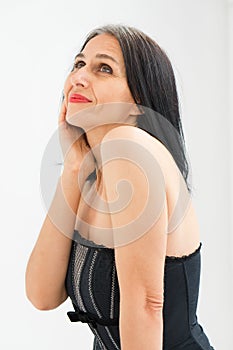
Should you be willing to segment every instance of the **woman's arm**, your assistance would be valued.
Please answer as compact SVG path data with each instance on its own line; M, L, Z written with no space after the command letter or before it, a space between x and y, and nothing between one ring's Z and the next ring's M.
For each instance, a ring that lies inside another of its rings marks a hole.
M59 126L59 137L64 159L64 167L62 175L59 179L54 197L27 265L25 278L26 290L26 294L28 298L36 308L43 310L54 309L67 299L67 293L65 287L65 282L73 234L81 193L87 177L95 168L95 159L87 143L83 130L74 124L67 123L66 118L67 110L66 98L62 103L58 122ZM83 165L83 160L88 155L87 160Z
M152 350L162 350L163 342L163 317L164 269L167 239L167 207L164 174L165 169L161 165L161 151L157 144L141 130L127 126L121 126L112 130L105 136L101 145L101 154L103 162L103 182L106 192L114 237L115 259L120 291L120 317L119 321L121 350L139 350L143 349ZM129 183L131 187L131 194L129 188Z
M77 181L78 175L78 171L69 170L64 168L62 175L59 179L55 194L48 213L41 229L39 236L31 254L27 265L25 278L26 286L26 294L28 298L35 307L41 310L47 310L54 309L67 299L67 294L64 283L66 275L72 240L72 236L75 224L76 216L81 194Z

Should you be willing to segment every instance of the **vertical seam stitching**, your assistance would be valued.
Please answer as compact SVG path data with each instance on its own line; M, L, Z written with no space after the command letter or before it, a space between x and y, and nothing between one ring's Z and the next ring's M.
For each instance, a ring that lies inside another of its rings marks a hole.
M112 274L112 278L111 293L111 298L110 296L111 300L109 301L111 301L110 310L110 318L114 319L114 299L115 283L115 264L113 264Z
M81 274L84 263L87 253L87 249L85 248L84 247L82 251L81 248L81 247L77 242L76 244L74 254L74 258L72 266L72 284L75 298L77 305L82 311L86 311L86 309L83 302L80 291L80 284ZM80 264L78 270L79 271L74 271L74 265L76 266L77 259L78 260L80 260ZM81 258L78 259L77 256L81 254ZM77 272L77 277L75 280L75 272Z
M92 262L91 260L91 265L89 270L88 283L88 287L89 293L92 303L93 306L99 317L102 318L102 316L95 302L93 293L92 292L92 281L93 269L94 265L98 252L99 251L95 251L93 255Z

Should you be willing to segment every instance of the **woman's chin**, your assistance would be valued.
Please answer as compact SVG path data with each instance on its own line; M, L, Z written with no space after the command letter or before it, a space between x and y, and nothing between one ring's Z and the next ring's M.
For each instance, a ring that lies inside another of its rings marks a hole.
M86 132L87 132L99 126L100 126L93 114L89 113L86 113L82 111L83 112L78 112L70 114L68 112L66 115L66 121L71 125L81 128Z
M87 119L87 115L89 114L87 110L87 108L80 106L77 107L69 106L69 103L68 106L66 114L66 121L70 124L79 127L84 127L82 126L83 122L85 125L85 119Z

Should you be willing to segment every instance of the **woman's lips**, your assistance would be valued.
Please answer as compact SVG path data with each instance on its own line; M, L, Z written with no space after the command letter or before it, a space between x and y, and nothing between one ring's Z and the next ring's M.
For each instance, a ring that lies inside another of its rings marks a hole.
M72 94L69 98L69 102L74 103L85 103L92 102L92 101L88 99L84 96L79 94Z

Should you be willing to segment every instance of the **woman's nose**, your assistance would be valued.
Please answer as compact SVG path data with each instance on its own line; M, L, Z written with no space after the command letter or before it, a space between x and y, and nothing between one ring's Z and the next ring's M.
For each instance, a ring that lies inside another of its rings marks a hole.
M87 87L89 85L90 81L89 73L87 71L83 66L82 68L71 74L71 83L73 86L82 85L83 87Z

